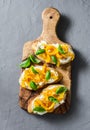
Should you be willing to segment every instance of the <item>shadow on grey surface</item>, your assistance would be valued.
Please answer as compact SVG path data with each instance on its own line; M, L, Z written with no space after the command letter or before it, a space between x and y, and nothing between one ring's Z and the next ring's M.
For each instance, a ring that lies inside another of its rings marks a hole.
M79 74L82 70L87 69L88 63L86 61L85 57L78 51L74 49L75 55L75 59L72 64L72 87L71 91L72 91L71 101L71 105L70 109L67 113L63 115L57 114L48 114L41 116L36 115L36 117L34 114L35 117L46 121L49 122L56 124L64 121L68 121L68 119L70 120L74 118L75 120L75 118L77 119L79 115L79 107L80 99L77 97L79 97L78 92L78 86L79 88L78 84ZM70 27L70 20L68 20L68 18L64 16L61 16L61 19L59 24L57 25L59 26L57 31L58 35L58 36L61 40L65 41L64 36L64 35L66 32L66 28ZM61 38L62 36L62 40Z
M70 20L67 16L63 15L62 16L61 14L60 19L58 22L56 30L57 35L59 39L65 42L68 42L66 38L66 33L67 35L68 31L72 25L72 21L70 21Z

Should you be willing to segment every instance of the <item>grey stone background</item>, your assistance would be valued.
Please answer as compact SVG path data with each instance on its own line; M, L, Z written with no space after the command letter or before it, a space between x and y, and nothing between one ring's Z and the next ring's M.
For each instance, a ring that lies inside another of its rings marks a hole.
M90 0L0 0L0 130L57 130L90 130L90 30ZM35 39L41 34L42 28L41 12L47 7L52 7L50 6L57 8L62 14L60 22L58 26L57 33L60 39L71 44L74 48L76 54L76 58L74 61L73 66L72 79L73 77L72 84L72 99L71 108L67 114L63 115L50 115L40 116L30 115L23 110L19 108L18 103L18 98L19 88L18 79L20 75L20 71L19 64L21 60L22 50L23 45L26 41Z

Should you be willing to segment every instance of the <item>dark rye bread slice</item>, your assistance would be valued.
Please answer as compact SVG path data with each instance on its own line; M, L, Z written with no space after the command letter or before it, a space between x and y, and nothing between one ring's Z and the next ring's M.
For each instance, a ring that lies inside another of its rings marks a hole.
M42 14L43 24L43 30L41 36L35 40L30 42L30 41L24 44L23 51L22 61L23 60L24 60L31 54L33 54L32 45L37 44L38 42L43 40L47 42L52 44L53 43L58 43L60 44L65 43L58 39L58 38L56 34L56 28L58 21L60 17L60 14L56 9L52 8L48 8L44 10ZM62 114L67 112L70 107L71 95L71 63L58 67L56 67L57 70L62 73L63 77L62 81L59 83L65 85L68 89L69 91L67 92L67 96L64 104L60 105L59 107L55 109L53 113L57 113L61 114L62 112ZM20 107L26 110L27 112L27 108L30 101L31 102L35 97L35 96L39 95L42 90L42 89L35 91L31 91L24 88L20 87L19 98L19 103Z

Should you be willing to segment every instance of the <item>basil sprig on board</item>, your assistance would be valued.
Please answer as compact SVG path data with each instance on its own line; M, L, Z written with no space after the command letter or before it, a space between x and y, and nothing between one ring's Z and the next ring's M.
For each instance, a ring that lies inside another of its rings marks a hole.
M57 60L56 56L51 56L52 61L56 64L57 64Z
M65 52L60 44L59 44L58 48L58 52L62 53L60 54L65 54Z
M26 68L30 67L31 63L32 61L32 63L36 63L37 64L41 62L41 61L34 56L35 55L30 55L26 60L21 62L20 67L22 68Z
M33 111L40 112L45 112L45 109L43 107L39 106L38 106L34 108Z
M59 103L59 101L55 98L52 96L50 96L48 97L49 101L56 103Z
M38 71L33 67L35 66L31 66L31 69L34 74L38 74Z
M45 53L45 49L39 49L36 51L36 55L38 55L44 53Z
M67 88L65 87L60 87L56 90L56 94L59 94L67 91Z
M31 55L29 56L31 61L34 63L38 63L42 62L33 55Z
M27 60L21 62L20 67L22 68L26 68L30 66L31 62L30 63L30 58L25 59Z
M49 69L46 73L45 78L47 81L50 79L51 75L51 73Z
M37 86L35 82L31 81L30 82L30 86L33 90L37 90Z

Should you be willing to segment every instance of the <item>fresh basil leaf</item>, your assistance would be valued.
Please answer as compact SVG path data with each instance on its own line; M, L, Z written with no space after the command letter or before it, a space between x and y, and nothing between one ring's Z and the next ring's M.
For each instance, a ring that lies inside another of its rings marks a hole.
M45 53L45 49L40 49L36 51L36 55L38 55L44 53Z
M41 61L34 56L35 55L30 55L30 60L34 63L40 63Z
M48 98L51 102L58 103L60 102L55 98L51 96L48 97Z
M30 83L30 87L34 90L37 90L37 84L36 86L35 82L31 81Z
M26 68L30 66L30 59L28 57L26 60L21 62L20 67L22 68Z
M45 78L47 80L49 80L51 76L51 73L49 69L46 73Z
M56 90L56 94L59 94L67 91L67 88L65 87L60 87Z
M56 56L51 56L52 61L56 64L57 64L57 60Z
M45 109L43 107L39 106L37 108L36 106L33 110L33 111L40 112L45 112Z
M34 74L38 74L38 71L35 70L34 66L31 66L31 69Z
M58 52L62 53L60 54L65 54L65 52L61 46L60 43L58 47Z

